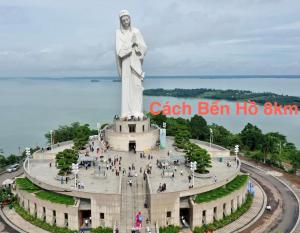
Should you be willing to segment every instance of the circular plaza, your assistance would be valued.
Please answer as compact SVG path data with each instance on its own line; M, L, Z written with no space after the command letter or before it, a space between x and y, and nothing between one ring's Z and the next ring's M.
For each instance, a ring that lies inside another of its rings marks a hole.
M130 232L136 225L136 217L139 213L142 217L140 229L154 230L158 227L173 225L192 229L221 219L225 216L229 215L245 202L247 191L247 182L229 194L216 198L212 198L202 201L199 195L206 194L232 182L240 176L240 160L230 155L230 151L216 145L196 140L190 140L207 151L211 157L211 167L208 174L193 174L186 160L184 151L174 147L174 137L166 137L166 144L164 150L156 146L150 150L142 151L131 150L127 151L112 150L99 136L92 136L86 150L80 151L78 159L79 168L77 174L66 177L59 176L55 158L58 153L73 147L72 141L53 145L51 150L40 150L34 153L32 157L27 159L24 165L26 179L41 190L73 199L71 203L57 202L42 197L34 192L29 192L17 186L16 190L21 206L35 216L50 224L77 230L88 230L102 226L117 229L121 232Z

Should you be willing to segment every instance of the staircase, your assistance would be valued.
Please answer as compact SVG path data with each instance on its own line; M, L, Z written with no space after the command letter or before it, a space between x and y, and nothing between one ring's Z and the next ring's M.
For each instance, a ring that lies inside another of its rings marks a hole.
M146 221L147 217L149 220L149 213L148 209L144 208L144 204L146 200L146 184L142 176L135 177L131 177L133 182L132 186L129 186L128 181L130 178L123 176L121 184L121 212L120 233L131 233L132 228L134 227L135 219L136 215L141 212L144 219L143 220L142 229L139 231L143 233L146 232L146 225L147 227ZM154 228L151 227L151 232L154 233Z
M134 212L134 199L133 195L135 187L135 183L130 187L128 183L129 178L124 176L123 178L122 176L121 189L121 209L120 228L120 233L124 233L131 232L130 230L131 230L133 226Z

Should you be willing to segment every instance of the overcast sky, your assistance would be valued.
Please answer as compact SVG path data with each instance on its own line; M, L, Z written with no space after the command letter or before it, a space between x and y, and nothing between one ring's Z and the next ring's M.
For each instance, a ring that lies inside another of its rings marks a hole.
M148 75L188 75L273 74L300 74L300 0L185 0L129 0L125 1L115 0L56 0L0 0L0 77L29 76L57 77L76 76L116 76L114 48L115 44L115 31L119 26L118 12L122 9L128 9L131 14L133 25L140 29L149 48L148 54L145 59L144 68Z

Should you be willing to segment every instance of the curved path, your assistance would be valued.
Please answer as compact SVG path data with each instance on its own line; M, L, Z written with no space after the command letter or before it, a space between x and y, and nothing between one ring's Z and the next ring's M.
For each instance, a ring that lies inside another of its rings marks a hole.
M15 172L9 173L6 172L1 174L0 177L0 186L4 180L8 179L12 179L17 176L19 176L24 173L23 166L20 166L20 169ZM17 233L19 232L14 229L8 224L4 220L0 215L0 232L3 233L7 232L12 233Z
M11 227L3 220L1 216L0 217L0 232L3 233L18 233L18 231L17 231Z
M299 205L297 197L289 188L275 177L271 175L266 171L253 166L251 166L243 162L241 169L242 170L249 173L251 177L258 181L258 182L264 186L271 186L275 187L280 194L282 201L283 212L278 219L275 224L273 224L269 232L273 233L277 232L281 232L288 233L295 232L295 227L297 223L299 216ZM273 203L269 203L272 207L275 202ZM267 194L269 190L265 190Z

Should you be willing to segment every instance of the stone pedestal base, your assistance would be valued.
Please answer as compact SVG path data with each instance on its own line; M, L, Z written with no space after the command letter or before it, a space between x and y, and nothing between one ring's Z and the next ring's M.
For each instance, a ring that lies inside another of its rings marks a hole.
M150 125L150 119L143 119L145 120L133 121L115 120L113 124L105 129L104 134L105 141L108 142L109 147L114 150L121 151L145 151L157 148L159 144L159 128L154 127Z

